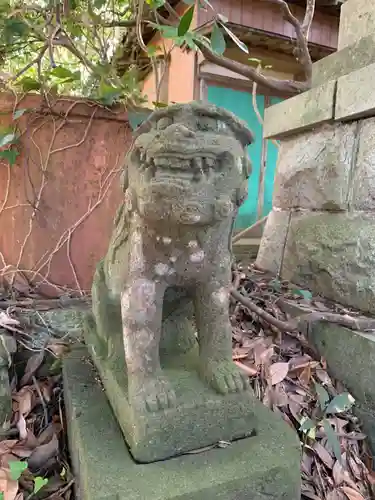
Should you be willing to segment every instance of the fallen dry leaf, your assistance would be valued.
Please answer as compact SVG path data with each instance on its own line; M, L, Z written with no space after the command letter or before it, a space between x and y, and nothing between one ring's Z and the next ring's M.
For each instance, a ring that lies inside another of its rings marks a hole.
M283 381L287 375L289 370L289 363L283 362L278 362L271 365L269 371L270 377L270 381L271 385L275 385Z
M32 386L24 386L12 397L18 404L18 410L25 418L29 414L33 406L33 398L34 392Z
M341 487L341 489L345 494L348 498L350 500L366 500L360 493L352 488L345 486Z
M23 377L21 378L20 385L22 387L31 382L32 378L43 362L45 356L45 352L46 351L42 350L32 355L28 360Z
M10 470L2 467L0 469L0 490L4 495L4 500L15 500L18 492L18 482L11 479L10 474Z
M22 440L26 439L27 435L27 432L26 421L22 414L22 412L19 416L19 419L17 423L17 427L19 432L20 439Z
M319 442L315 442L312 448L314 451L318 456L323 463L331 470L334 465L335 461L331 454L327 451L327 449L322 446Z
M38 446L33 452L29 458L28 463L30 471L35 471L39 469L52 457L57 456L58 452L58 439L54 433L51 440L45 444Z

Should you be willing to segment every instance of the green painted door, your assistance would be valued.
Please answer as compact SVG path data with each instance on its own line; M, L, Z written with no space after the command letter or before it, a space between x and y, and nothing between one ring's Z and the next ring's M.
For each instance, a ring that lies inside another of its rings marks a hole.
M253 168L252 173L249 179L248 192L248 196L244 203L240 208L236 223L236 227L240 229L248 227L254 223L257 219L258 195L260 170L262 158L262 125L260 124L252 104L252 97L251 93L218 86L214 86L208 85L208 101L225 108L232 112L247 123L249 127L255 135L255 142L248 149L249 156L251 160ZM266 164L264 186L263 215L268 214L272 207L272 198L274 175L277 157L277 148L269 141L267 141ZM263 95L257 95L257 106L262 118L264 113L265 100ZM271 103L273 104L281 100L277 98L271 98Z

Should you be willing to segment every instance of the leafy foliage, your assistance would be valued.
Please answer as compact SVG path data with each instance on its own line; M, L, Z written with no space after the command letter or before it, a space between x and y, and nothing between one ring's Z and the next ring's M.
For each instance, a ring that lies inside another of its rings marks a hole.
M323 426L328 441L332 447L336 459L340 462L341 460L341 454L340 443L336 434L332 427L328 417L330 415L336 415L348 411L355 404L355 399L347 392L342 393L337 395L331 400L329 395L325 388L319 383L315 382L314 384L319 404L319 409L317 419L311 419L307 417L303 417L300 422L300 431L306 435L310 439L315 439L315 433L318 426Z
M227 19L216 13L208 0L193 1L187 0L188 9L180 17L176 12L167 18L160 15L160 10L166 4L166 0L147 0L135 2L128 0L0 0L0 84L25 92L41 92L45 95L63 93L88 97L109 106L117 102L129 102L137 105L144 102L139 83L139 57L148 57L152 63L168 54L155 47L146 47L142 38L142 28L148 27L160 32L163 38L173 40L173 45L187 46L194 51L203 46L218 54L223 54L226 47L225 37L230 37L243 51L248 52L247 48L226 25ZM196 8L212 10L216 20L211 41L194 30L194 17ZM126 72L119 71L122 61L121 41L127 36L131 41L134 60L126 61Z

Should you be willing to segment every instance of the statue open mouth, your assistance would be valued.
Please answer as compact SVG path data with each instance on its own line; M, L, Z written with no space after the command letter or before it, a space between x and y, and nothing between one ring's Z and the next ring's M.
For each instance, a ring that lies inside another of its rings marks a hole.
M220 166L220 159L216 156L207 154L203 156L197 156L185 157L174 155L159 155L152 157L145 153L140 156L140 169L144 171L152 184L156 183L173 181L190 182L194 182L198 183L211 181L215 171L219 170Z

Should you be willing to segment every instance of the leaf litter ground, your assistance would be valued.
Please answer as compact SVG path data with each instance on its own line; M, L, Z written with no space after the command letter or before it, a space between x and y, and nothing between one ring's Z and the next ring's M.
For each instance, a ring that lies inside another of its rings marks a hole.
M353 400L342 385L329 376L325 361L319 357L304 335L303 328L296 328L284 304L296 303L306 307L306 311L326 315L340 315L344 322L360 319L359 313L314 297L309 293L250 267L246 274L239 268L233 273L233 289L252 302L251 309L232 297L231 318L233 333L233 361L248 374L257 397L298 433L302 449L301 472L303 499L322 500L367 500L375 498L375 476L370 449L360 423L351 410ZM70 347L72 339L49 336L42 347L36 347L33 339L37 326L24 321L25 313L55 308L58 301L14 296L11 301L0 293L0 333L17 340L17 351L12 357L10 367L10 388L12 392L12 415L8 428L0 432L0 500L74 500L74 478L69 461L62 384L61 359ZM264 311L261 318L257 307Z

